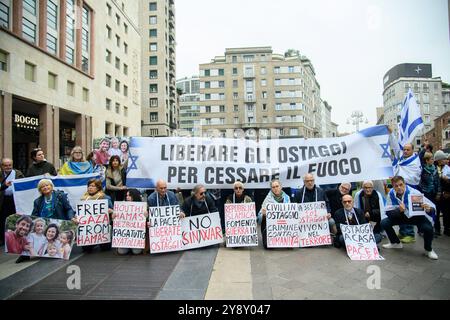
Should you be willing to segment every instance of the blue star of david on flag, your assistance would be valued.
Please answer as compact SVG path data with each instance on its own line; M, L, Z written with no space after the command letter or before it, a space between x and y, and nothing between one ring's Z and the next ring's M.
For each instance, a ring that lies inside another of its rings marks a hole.
M389 143L385 143L387 144L380 144L381 148L383 149L383 153L381 158L383 159L386 158L390 158L389 145Z
M131 170L138 170L136 162L139 157L138 156L134 156L131 155L130 154L129 159L131 162L128 168L127 172L129 172Z

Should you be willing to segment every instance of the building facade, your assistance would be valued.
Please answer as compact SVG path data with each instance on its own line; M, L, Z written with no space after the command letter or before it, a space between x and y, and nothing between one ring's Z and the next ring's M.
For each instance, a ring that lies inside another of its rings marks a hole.
M0 135L0 156L13 158L16 168L24 170L30 163L29 155L32 148L42 147L47 159L58 168L67 160L73 146L80 145L86 153L93 149L92 139L103 137L107 134L119 136L140 135L141 125L135 121L140 118L140 35L137 27L138 7L132 0L128 2L81 0L0 0L0 7Z
M177 80L176 85L179 92L179 121L180 125L177 136L201 136L200 119L200 81L198 76L194 76L189 78L187 77Z
M148 1L140 0L140 28L142 36L142 136L170 136L177 129L179 125L176 90L175 55L175 9L174 0L160 0Z
M424 130L417 137L415 143L420 145L420 136L434 127L434 120L447 111L447 109L442 102L442 82L440 77L432 77L432 64L422 64L404 63L396 66L389 70L384 77L383 105L384 111L384 124L390 125L397 134L397 124L400 120L402 104L409 89L411 88L421 111L424 124Z
M437 150L442 149L446 150L446 152L450 152L450 110L434 120L434 128L426 132L422 137L423 140L427 139L429 143L433 144L433 151Z
M227 48L224 56L216 57L209 63L200 64L200 116L203 135L210 136L239 137L244 136L248 138L311 137L320 136L320 110L321 106L320 87L315 78L315 71L309 59L301 55L286 56L273 53L272 47Z

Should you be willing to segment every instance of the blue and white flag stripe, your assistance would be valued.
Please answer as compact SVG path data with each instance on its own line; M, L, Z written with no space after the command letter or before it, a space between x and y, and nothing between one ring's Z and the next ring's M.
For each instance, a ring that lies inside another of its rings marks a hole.
M420 130L424 127L423 121L420 109L417 103L413 93L410 88L403 102L401 113L401 119L399 125L399 145L402 150L406 143L411 143Z

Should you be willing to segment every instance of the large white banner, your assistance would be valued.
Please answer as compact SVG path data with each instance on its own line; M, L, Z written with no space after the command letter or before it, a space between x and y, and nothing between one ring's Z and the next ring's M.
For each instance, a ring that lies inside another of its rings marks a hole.
M61 190L68 194L68 198L71 205L75 212L75 203L80 200L80 199L87 190L87 182L92 178L100 178L100 174L84 174L82 175L56 176L44 176L44 175L25 178L16 180L13 182L14 200L17 213L29 215L32 213L34 200L41 196L37 188L39 181L44 178L52 180L56 190Z
M387 178L393 175L389 151L387 126L383 125L369 128L354 134L342 137L306 139L301 138L264 140L257 141L241 139L172 137L164 138L134 137L130 139L130 154L128 164L127 187L153 188L157 179L161 178L167 181L169 188L191 188L197 184L206 184L210 188L231 188L234 182L240 180L249 188L267 188L270 181L276 178L280 179L285 187L298 187L302 182L302 177L307 173L314 173L317 184L330 184L348 181L378 180Z

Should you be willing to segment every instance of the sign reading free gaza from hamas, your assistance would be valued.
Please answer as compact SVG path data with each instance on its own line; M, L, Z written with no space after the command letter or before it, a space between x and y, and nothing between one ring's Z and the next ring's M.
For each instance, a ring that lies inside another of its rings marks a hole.
M127 175L127 186L138 188L154 188L156 180L161 178L167 181L169 188L189 189L198 184L204 184L211 188L232 188L233 182L240 181L248 188L267 188L271 179L280 179L285 187L297 187L302 184L302 178L307 172L315 175L317 184L332 184L347 181L379 180L388 178L393 175L388 142L389 135L387 126L383 125L369 128L348 136L332 138L316 138L306 139L300 138L263 140L257 141L241 139L172 137L162 138L134 137L130 139L130 154Z

